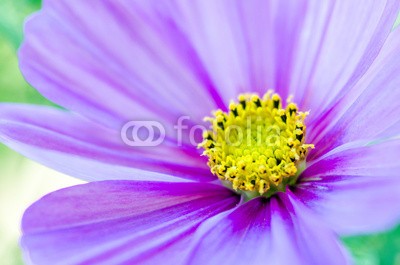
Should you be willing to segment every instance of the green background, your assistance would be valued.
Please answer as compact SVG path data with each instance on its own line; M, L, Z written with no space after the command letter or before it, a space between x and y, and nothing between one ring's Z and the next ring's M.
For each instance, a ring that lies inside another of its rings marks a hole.
M4 146L0 144L0 265L12 265L23 264L18 244L20 234L19 223L24 210L33 202L48 192L64 187L76 184L81 182L37 164L25 158ZM22 27L25 17L34 11L40 8L41 0L0 0L0 102L24 102L34 104L51 104L26 83L19 72L16 53L23 37ZM400 226L385 233L347 238L343 239L355 258L358 264L366 265L379 264L400 264ZM400 23L400 16L396 23Z

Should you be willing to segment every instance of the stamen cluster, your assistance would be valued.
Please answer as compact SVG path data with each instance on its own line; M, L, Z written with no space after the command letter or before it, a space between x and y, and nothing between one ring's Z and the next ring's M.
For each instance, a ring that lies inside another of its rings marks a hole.
M213 113L214 117L205 118L211 123L211 130L204 132L203 136L204 140L199 146L204 148L203 155L209 156L208 164L213 174L223 181L228 181L234 190L257 192L263 194L285 189L287 185L293 184L296 180L300 162L304 159L309 148L314 148L313 144L304 144L306 128L304 121L308 113L298 111L297 105L288 100L286 108L282 108L282 103L279 95L268 92L262 98L254 94L243 94L238 97L238 103L231 102L228 113L218 110Z

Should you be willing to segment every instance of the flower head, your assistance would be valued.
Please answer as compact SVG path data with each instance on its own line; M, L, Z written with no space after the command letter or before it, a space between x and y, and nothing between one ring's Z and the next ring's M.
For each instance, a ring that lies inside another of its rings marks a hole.
M226 113L220 110L214 113L215 118L208 118L212 124L212 130L205 132L203 136L204 140L199 146L205 149L203 154L209 156L209 165L213 174L218 176L222 181L229 180L234 190L257 191L259 196L265 194L269 191L285 191L286 184L294 184L296 180L297 166L300 166L305 157L307 152L314 145L304 144L306 127L304 123L307 113L298 112L295 104L290 102L286 108L282 108L281 98L277 95L269 92L262 99L256 95L239 95L239 104L231 103L229 107L230 111Z
M392 29L400 4L397 0L371 1L210 1L46 0L41 11L28 20L25 30L25 40L19 52L21 70L27 80L45 96L65 109L2 103L0 107L0 140L28 157L68 174L92 182L51 193L32 205L24 214L22 244L26 261L36 264L347 264L352 262L337 236L382 230L396 223L400 215L400 162L400 117L400 31ZM159 146L128 146L121 139L121 128L130 120L139 121L156 121L164 125L165 138ZM207 124L204 117L212 124L202 137L196 129Z

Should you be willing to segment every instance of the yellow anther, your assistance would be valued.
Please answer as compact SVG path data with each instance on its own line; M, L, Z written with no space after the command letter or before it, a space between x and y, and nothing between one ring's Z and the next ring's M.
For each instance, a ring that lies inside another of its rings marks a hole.
M246 94L242 94L238 96L239 103L241 101L245 101L246 99L247 94L246 96Z
M203 154L209 157L208 164L212 173L222 180L231 182L233 189L238 190L268 194L272 191L282 190L288 185L294 182L298 172L299 164L304 160L308 150L315 147L311 144L305 144L306 127L304 121L308 112L298 112L297 106L288 99L286 108L282 108L282 101L279 95L270 91L261 98L255 94L240 94L237 103L233 102L229 104L229 114L217 109L214 113L214 117L206 119L212 124L212 129L203 134L204 141L198 146L204 149Z

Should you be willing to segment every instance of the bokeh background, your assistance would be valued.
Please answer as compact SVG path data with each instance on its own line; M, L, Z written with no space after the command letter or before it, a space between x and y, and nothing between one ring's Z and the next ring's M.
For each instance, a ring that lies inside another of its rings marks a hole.
M29 160L0 144L0 265L19 265L23 263L18 243L20 235L20 220L25 209L36 200L47 193L61 188L81 183L80 181L56 172ZM23 22L27 16L40 8L41 0L0 0L0 102L17 102L46 105L53 105L25 82L18 69L17 51L23 37ZM393 264L400 265L400 225L385 233L342 238L359 265L371 265L380 264L389 265ZM400 24L400 16L396 24Z

